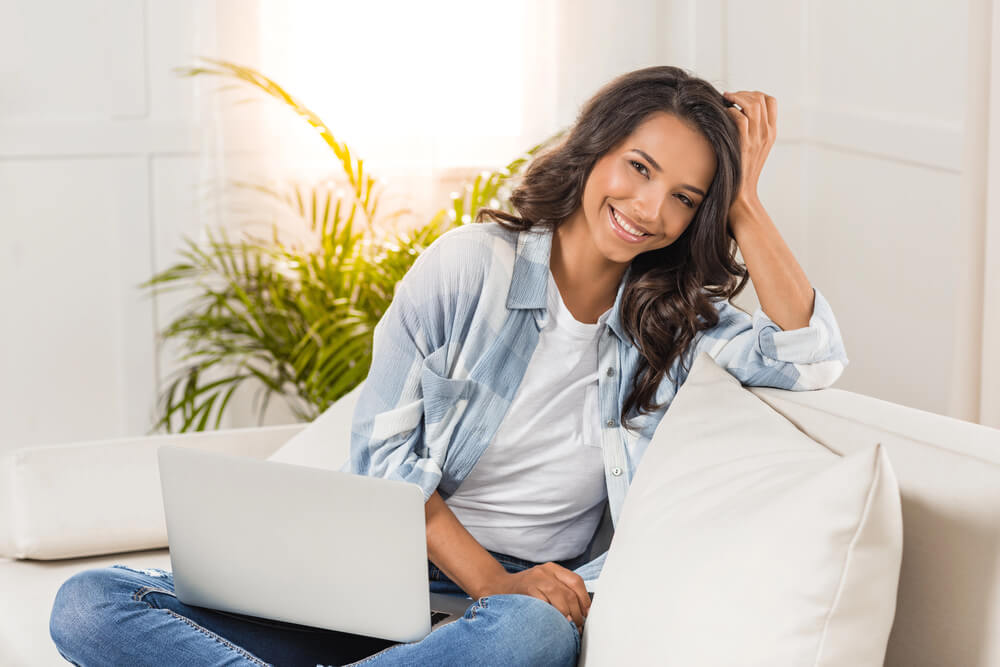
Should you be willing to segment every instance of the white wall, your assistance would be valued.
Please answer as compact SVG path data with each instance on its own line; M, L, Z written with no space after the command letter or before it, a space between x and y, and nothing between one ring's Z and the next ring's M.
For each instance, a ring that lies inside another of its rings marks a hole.
M0 379L0 451L22 446L147 433L154 422L153 406L159 381L177 367L176 352L158 345L155 332L167 322L183 295L152 300L135 286L176 261L182 233L198 237L202 225L223 223L217 199L207 196L224 152L228 173L237 175L255 162L253 134L244 130L259 125L258 111L245 107L228 111L227 132L208 135L205 130L218 107L212 83L177 77L171 69L193 64L196 55L220 55L251 62L256 59L257 26L254 4L228 0L217 2L108 0L83 2L7 0L0 23L0 58L5 95L0 96L0 296Z

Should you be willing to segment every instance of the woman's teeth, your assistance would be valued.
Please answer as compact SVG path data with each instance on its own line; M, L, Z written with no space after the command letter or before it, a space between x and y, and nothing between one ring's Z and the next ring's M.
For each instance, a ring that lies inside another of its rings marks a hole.
M616 223L628 233L638 237L649 235L631 226L622 220L615 209L611 208L612 214Z

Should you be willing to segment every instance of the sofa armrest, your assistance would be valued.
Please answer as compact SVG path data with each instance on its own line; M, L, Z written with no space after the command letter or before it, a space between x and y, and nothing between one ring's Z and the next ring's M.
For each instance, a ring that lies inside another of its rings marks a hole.
M0 557L43 560L80 557L166 547L167 540L156 449L167 444L265 459L303 429L307 424L286 425L124 438L58 445L22 448L0 455Z

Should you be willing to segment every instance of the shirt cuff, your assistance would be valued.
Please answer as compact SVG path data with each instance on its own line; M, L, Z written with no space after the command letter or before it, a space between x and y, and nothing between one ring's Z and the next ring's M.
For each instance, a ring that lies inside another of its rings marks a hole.
M791 330L782 330L761 308L757 308L753 316L753 327L756 333L756 342L757 350L762 356L776 361L798 363L811 363L834 360L839 360L846 365L848 361L837 322L830 306L820 290L813 288L815 294L813 313L807 326Z

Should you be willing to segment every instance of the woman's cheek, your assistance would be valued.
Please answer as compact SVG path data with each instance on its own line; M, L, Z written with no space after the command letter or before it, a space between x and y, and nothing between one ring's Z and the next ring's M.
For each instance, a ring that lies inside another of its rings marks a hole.
M629 175L625 168L618 168L611 171L607 183L608 191L612 196L620 198L628 198L630 189Z

